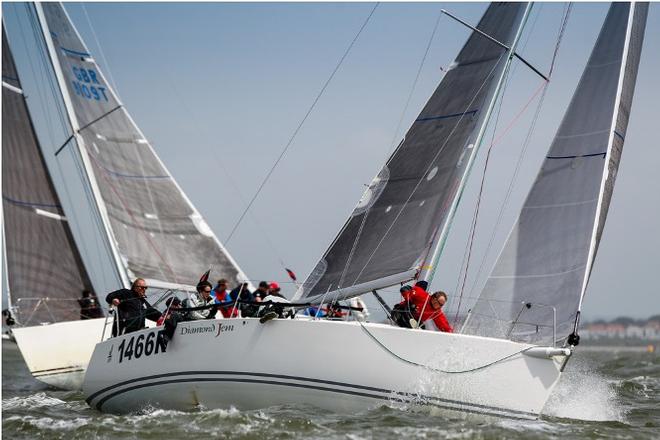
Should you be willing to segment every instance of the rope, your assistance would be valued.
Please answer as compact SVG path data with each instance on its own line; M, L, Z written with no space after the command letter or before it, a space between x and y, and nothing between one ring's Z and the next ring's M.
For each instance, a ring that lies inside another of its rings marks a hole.
M106 70L111 80L113 89L119 94L119 91L116 85L116 83L110 69L110 66L105 56L99 40L92 24L86 8L84 3L80 4L85 16L89 27L91 31L102 59Z
M55 102L51 106L55 106L61 127L67 136L71 129L66 110L58 103L62 96L62 92L57 81L51 71L54 67L50 60L50 56L47 52L44 39L49 37L42 34L41 27L32 5L26 3L27 19L32 30L40 62L41 73L46 79L46 83ZM111 252L110 245L107 240L102 240L99 234L93 234L94 240L94 249L91 253L92 257L89 257L90 251L86 242L83 246L85 254L88 255L88 259L94 258L99 265L104 260L98 250L104 248ZM85 195L91 206L95 206L95 198L89 185L85 183L88 178L81 162L74 154L73 162L82 185ZM99 215L92 215L92 220L101 232L105 228ZM69 190L68 179L63 179L65 187L65 194L70 205L74 206ZM76 209L66 215L69 221L73 220L76 225L80 225ZM46 110L48 129L52 141L54 138L51 125L50 112ZM101 276L105 284L108 284L106 271L101 270ZM60 175L64 175L60 161L56 160L57 165ZM41 96L43 108L47 108L45 93ZM41 95L41 88L39 84L43 81L37 81L37 86Z
M379 241L355 279L359 278L370 263L372 259L402 214L415 193L438 158L452 139L455 132L465 116L483 89L489 81L496 70L505 53L504 51L479 88L466 106L460 117L454 126L442 145L437 151L433 158L429 160L428 165L417 182L415 186L406 200L402 205L397 214ZM398 149L396 150L392 157L397 153Z
M434 372L449 374L462 374L469 373L485 369L496 364L504 361L516 356L524 353L534 347L529 347L518 351L488 363L472 368L464 370L445 370L418 363L405 358L395 353L386 346L366 328L361 321L357 320L362 329L366 332L368 336L389 354L405 363L415 366L421 367Z
M390 151L395 143L406 113L419 80L423 67L425 64L428 54L439 24L440 18L445 14L440 10L433 29L428 41L414 80L399 120L391 142Z
M468 273L474 241L480 208L480 205L483 193L486 175L489 162L493 147L499 143L506 135L519 119L525 112L531 103L541 91L546 89L548 82L543 82L534 93L515 117L511 121L503 131L489 146L486 157L476 205L471 227L466 265L459 297L459 300L454 319L454 324L457 322Z
M394 146L402 123L410 103L415 90L430 49L432 43L438 27L440 19L443 14L441 10L437 17L431 34L428 41L414 80L394 133L390 146L390 151ZM345 277L360 239L364 227L371 211L371 207L369 207L364 214L361 221L360 227L353 242L352 247L339 280L338 286L342 286L345 280ZM352 282L355 283L359 277L359 276ZM403 144L402 140L399 145Z
M319 92L304 116L296 128L274 163L269 170L260 184L257 190L237 221L225 241L225 245L228 245L245 216L252 206L277 166L283 158L289 148L292 144L298 133L312 112L331 81L348 55L354 45L376 10L380 3L376 3L349 45L332 72Z
M497 219L480 265L474 280L478 280L483 270L488 255L493 245L495 236L495 232L499 227L503 218L504 211L508 205L512 191L517 179L522 162L525 156L530 143L532 135L538 121L547 91L547 87L545 87L539 100L539 103L523 144L523 147L517 161L513 175L506 190L505 198L499 211ZM551 80L559 49L572 8L572 3L569 3L565 8L556 43L548 75ZM470 290L469 295L472 295L477 285L476 282Z

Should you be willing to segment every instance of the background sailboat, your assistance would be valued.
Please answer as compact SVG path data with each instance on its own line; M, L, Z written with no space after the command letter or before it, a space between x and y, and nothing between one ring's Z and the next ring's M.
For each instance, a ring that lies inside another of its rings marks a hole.
M91 283L100 294L102 303L107 291L129 286L130 281L136 277L146 278L152 295L169 288L192 290L202 272L212 267L214 276L226 277L232 285L247 279L243 273L178 186L117 98L74 28L61 4L34 4L34 23L52 63L52 69L58 86L55 90L64 105L66 129L70 134L55 151L55 157L66 152L75 156L82 171L80 183L90 197L79 201L77 209L94 215L98 229L78 230L78 243L100 243L95 253L107 253L114 284L108 282L107 271L99 277L92 277ZM100 340L103 332L103 322L92 323L70 322L79 318L79 307L69 303L56 303L59 310L68 309L66 316L45 321L49 323L63 321L68 324L56 328L52 326L20 329L14 332L31 371L48 370L50 375L57 367L35 368L29 359L38 355L42 363L66 363L79 374L64 384L50 383L70 388L79 388L84 370L94 344ZM52 260L59 258L58 248L43 249ZM64 354L63 346L77 346L76 355ZM86 253L87 264L95 264L89 259L97 256ZM82 325L95 325L94 330L78 328ZM28 261L25 270L35 269ZM77 255L74 243L70 241L70 246ZM11 244L20 237L11 236ZM51 278L47 277L40 282L49 282Z

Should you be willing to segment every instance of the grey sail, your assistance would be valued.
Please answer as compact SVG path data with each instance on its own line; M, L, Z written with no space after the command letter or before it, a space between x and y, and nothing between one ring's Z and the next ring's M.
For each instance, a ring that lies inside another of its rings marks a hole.
M158 157L149 142L140 131L110 86L60 3L42 3L41 8L49 32L44 36L49 39L59 65L61 86L70 101L72 125L83 156L87 158L85 167L98 188L98 202L104 215L109 237L128 278L141 277L148 279L151 285L164 287L171 285L194 285L205 270L212 266L213 273L235 283L245 278L240 269L187 198Z
M22 91L18 75L3 26L2 35L2 188L5 252L9 298L18 322L23 325L35 325L80 319L80 309L76 301L84 289L90 289L90 283L56 193L35 134Z
M413 278L430 259L434 244L443 228L450 220L450 209L459 191L472 159L480 130L486 122L487 109L495 93L496 85L507 64L507 50L480 34L473 32L437 88L406 134L404 139L365 192L346 223L305 282L297 297L312 300L330 294L332 298L343 298ZM527 5L523 3L492 3L476 27L507 46L511 45L523 18Z
M641 50L648 8L647 4L612 3L584 72L545 160L512 231L476 304L471 311L463 332L533 342L548 342L553 336L553 306L556 311L557 331L554 339L561 341L572 332L604 226L626 133Z

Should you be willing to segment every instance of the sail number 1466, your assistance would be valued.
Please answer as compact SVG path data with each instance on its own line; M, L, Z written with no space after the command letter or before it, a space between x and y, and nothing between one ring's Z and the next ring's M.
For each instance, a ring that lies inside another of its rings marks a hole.
M143 356L150 356L162 352L166 352L167 342L162 336L162 331L150 332L148 335L142 334L125 339L121 343L118 348L119 356L119 364L124 360L138 359Z

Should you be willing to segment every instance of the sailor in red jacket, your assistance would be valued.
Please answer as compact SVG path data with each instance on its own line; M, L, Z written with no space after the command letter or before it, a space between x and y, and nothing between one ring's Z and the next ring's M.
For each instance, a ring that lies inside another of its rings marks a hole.
M416 318L420 324L424 323L430 320L438 330L445 332L451 332L453 331L441 309L444 302L436 309L432 303L432 298L437 303L441 301L432 297L426 290L428 287L428 282L419 280L411 290L406 290L401 292L404 300L414 304L417 312ZM446 294L443 299L446 301Z

